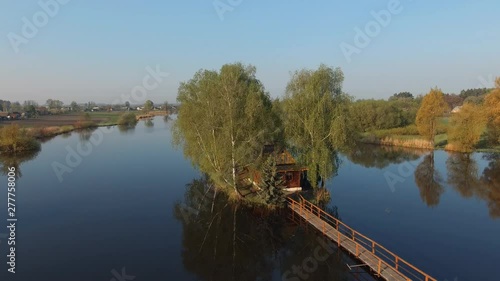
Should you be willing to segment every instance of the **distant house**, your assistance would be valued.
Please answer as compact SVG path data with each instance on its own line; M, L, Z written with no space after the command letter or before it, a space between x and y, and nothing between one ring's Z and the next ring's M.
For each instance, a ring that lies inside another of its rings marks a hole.
M453 108L451 112L452 113L456 113L460 112L460 111L462 107L463 106L457 106Z
M92 112L96 111L100 111L102 109L100 107L96 106L91 109Z
M263 152L263 158L267 160L267 157L274 155L276 163L277 173L281 178L285 185L287 190L291 191L295 191L302 190L304 187L309 185L307 178L307 171L308 169L297 164L296 161L289 151L282 149L278 151L275 151L275 145L265 145ZM254 171L251 173L253 185L258 185L261 181L261 176L259 171Z
M43 106L42 107L38 107L36 110L38 115L45 115L49 114L49 112L47 108Z

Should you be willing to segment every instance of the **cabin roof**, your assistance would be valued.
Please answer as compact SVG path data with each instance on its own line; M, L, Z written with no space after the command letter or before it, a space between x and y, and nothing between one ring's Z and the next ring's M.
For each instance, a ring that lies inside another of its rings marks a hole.
M274 145L265 145L263 151L263 155L265 158L274 153L275 155L276 164L277 166L282 165L292 165L296 164L296 161L289 151L285 149L276 150Z

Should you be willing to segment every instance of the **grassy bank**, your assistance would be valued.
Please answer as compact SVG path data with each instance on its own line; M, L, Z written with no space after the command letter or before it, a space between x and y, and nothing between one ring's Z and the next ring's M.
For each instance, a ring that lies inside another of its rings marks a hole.
M448 143L448 137L447 132L449 124L449 118L443 116L438 124L437 133L434 140L435 145L433 147L430 142L423 139L419 134L416 126L412 125L405 127L381 130L375 130L361 134L360 142L364 143L380 145L403 147L423 149L428 149L443 150L459 152L464 152ZM489 145L484 137L480 141L476 146L475 152L500 152L500 146L493 146Z

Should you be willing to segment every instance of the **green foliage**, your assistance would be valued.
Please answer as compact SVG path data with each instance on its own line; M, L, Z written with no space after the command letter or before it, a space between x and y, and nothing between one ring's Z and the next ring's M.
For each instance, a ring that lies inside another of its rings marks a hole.
M119 117L118 122L117 122L119 126L128 127L134 127L138 122L135 113L125 113Z
M434 138L436 134L438 125L438 118L443 116L444 113L448 110L448 106L444 100L443 92L438 88L434 88L423 98L421 106L417 113L416 119L416 123L419 133L427 140L434 143Z
M373 130L388 129L406 126L415 122L415 116L418 109L418 103L412 99L394 99L390 101L380 100L360 100L353 103L351 110L351 114L353 121L357 126L357 130L364 132Z
M465 98L463 103L466 104L466 103L470 103L478 105L482 104L484 101L485 96L467 96L469 97Z
M459 112L452 115L450 123L450 128L448 131L448 141L453 148L453 149L465 152L472 152L476 144L478 143L486 125L486 117L481 107L470 103L465 103Z
M200 170L210 175L213 181L219 186L229 192L233 190L233 195L239 195L237 173L243 168L253 165L263 149L264 144L276 142L280 132L278 117L274 112L272 103L262 84L255 76L256 71L255 67L237 63L222 66L219 72L215 71L203 70L198 71L191 80L180 84L177 100L182 104L179 110L177 119L173 127L174 143L182 146L185 154Z
M17 124L12 124L12 125L4 127L0 129L0 152L5 153L14 153L30 151L36 151L40 149L40 144L33 138L27 135L26 131L20 129Z
M148 112L153 110L154 108L154 104L151 100L147 100L144 105L143 111L147 113Z
M412 95L410 92L401 92L394 94L391 98L390 96L390 100L399 99L414 99L413 93Z
M487 94L493 89L485 88L479 88L475 89L472 89L462 90L460 94L459 95L462 99L466 99L469 97L479 97Z
M326 180L336 171L338 160L336 151L345 148L354 143L355 135L355 127L351 115L351 97L342 92L343 74L339 68L335 69L322 65L316 70L301 70L295 72L287 86L286 93L282 106L286 137L289 143L300 157L301 162L305 163L309 169L308 175L313 187L317 187L318 179Z
M70 106L72 111L80 111L81 109L81 107L74 101L72 102L71 102Z
M487 116L488 140L491 144L500 144L500 84L500 77L496 79L496 87L498 87L489 93L485 98L484 104L485 112Z
M283 206L286 200L285 195L283 190L285 186L281 176L277 174L276 161L274 155L270 155L264 163L261 169L261 181L259 185L261 189L259 196L269 205L281 207Z

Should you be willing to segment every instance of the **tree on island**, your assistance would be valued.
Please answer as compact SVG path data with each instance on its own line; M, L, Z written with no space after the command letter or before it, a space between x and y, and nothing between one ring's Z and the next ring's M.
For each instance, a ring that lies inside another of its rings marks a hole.
M184 154L191 159L192 163L210 176L217 186L241 198L239 187L238 173L247 167L254 165L265 144L274 142L279 131L276 125L276 117L273 113L271 101L262 84L256 77L256 70L254 66L236 63L224 65L219 71L205 70L198 71L191 80L180 84L177 100L183 105L179 109L177 121L173 127L174 133L174 142L184 148Z
M260 193L259 193L261 197L267 204L280 207L284 205L285 201L286 201L283 189L286 187L280 175L278 175L277 171L275 155L274 154L269 156L267 160L265 161L261 170L261 181L259 185L261 189Z
M320 179L324 188L326 180L334 174L338 165L337 151L354 142L355 137L353 124L349 109L351 104L351 98L342 91L344 76L339 68L334 69L322 64L317 70L304 69L293 73L291 80L287 85L285 98L283 102L283 116L285 127L285 134L290 146L299 154L299 160L308 166L308 177L315 190L317 186Z

